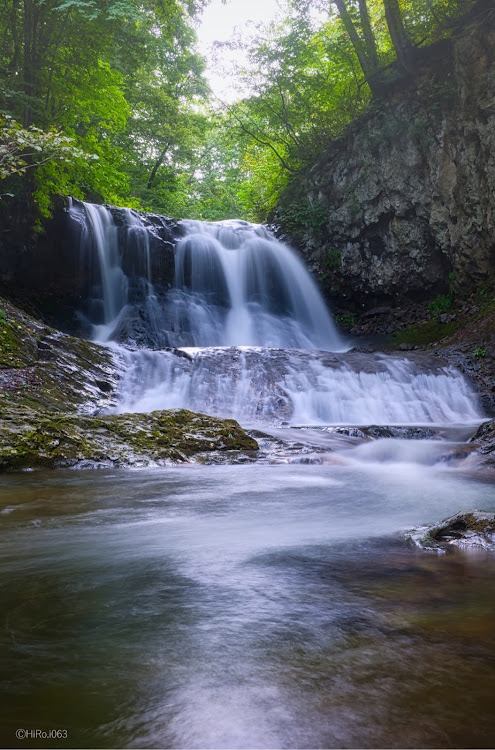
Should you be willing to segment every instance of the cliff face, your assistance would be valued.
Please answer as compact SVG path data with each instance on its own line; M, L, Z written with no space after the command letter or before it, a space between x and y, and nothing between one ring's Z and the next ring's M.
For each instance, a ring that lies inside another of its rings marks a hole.
M96 248L91 249L85 239L88 229L81 203L74 201L70 212L67 198L59 197L54 208L53 218L46 223L44 233L35 238L19 237L12 227L0 231L0 293L50 324L72 334L89 336L90 328L83 321L88 299L95 287L101 282ZM169 288L174 279L174 245L184 232L179 223L164 217L134 212L147 234L150 272L155 281L157 294ZM128 223L126 209L107 207L114 221L122 256L122 267L130 282L129 297L138 296L144 270L136 266L136 237Z
M329 296L348 309L428 299L451 288L467 289L484 282L495 267L495 10L492 2L482 2L451 38L421 52L417 76L390 91L387 98L373 104L370 110L341 138L333 142L312 169L283 195L276 219L285 233L289 235L321 278ZM292 206L304 204L304 220L294 221Z

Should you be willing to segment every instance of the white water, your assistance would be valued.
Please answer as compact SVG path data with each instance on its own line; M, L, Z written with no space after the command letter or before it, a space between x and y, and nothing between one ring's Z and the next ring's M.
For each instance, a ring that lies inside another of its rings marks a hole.
M239 221L212 223L185 221L181 224L184 235L175 246L175 288L159 292L160 279L152 279L149 234L139 214L123 208L119 228L109 208L82 203L83 249L94 256L99 264L100 292L103 313L93 327L93 337L99 341L132 343L137 320L139 333L159 347L183 347L165 351L121 349L128 367L121 384L118 411L149 411L157 409L184 408L237 419L243 424L269 423L354 425L371 424L393 425L473 423L481 419L474 394L462 375L452 367L441 367L432 359L344 353L350 346L337 332L316 285L293 250L273 238L266 228ZM121 325L126 315L132 325Z
M126 277L121 268L121 259L119 250L117 229L110 213L105 207L92 204L85 204L88 219L87 228L93 240L100 267L101 277L103 312L103 325L95 328L95 340L105 340L107 327L111 327L113 322L117 317L127 301L128 286Z
M316 286L302 263L292 250L281 242L277 242L265 228L238 221L218 223L184 222L188 234L176 247L176 288L187 294L182 324L190 333L192 346L257 346L342 351L348 348L338 334Z
M393 425L462 423L479 421L480 416L472 390L460 373L453 368L426 368L405 358L379 355L329 355L322 352L241 348L185 350L178 352L134 352L126 354L128 366L121 388L120 412L146 412L158 409L185 408L236 419L245 425L280 422L308 425L341 424L353 425L372 424Z

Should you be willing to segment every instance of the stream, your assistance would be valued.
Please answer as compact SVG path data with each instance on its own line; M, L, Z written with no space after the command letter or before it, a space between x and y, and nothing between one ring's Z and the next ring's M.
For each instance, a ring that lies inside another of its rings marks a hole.
M8 476L0 491L2 530L1 562L3 747L15 747L15 729L66 729L68 741L25 739L22 747L320 748L363 747L492 747L494 734L495 559L487 554L430 555L407 546L397 532L450 515L462 506L495 509L493 484L474 481L452 468L375 461L351 465L285 465L189 466L156 470L40 473Z
M164 292L151 274L149 235L138 215L125 208L119 224L107 207L78 204L70 208L79 228L77 248L98 270L82 313L95 339L117 350L126 366L113 412L184 408L236 418L260 440L260 457L154 469L38 472L5 475L0 489L2 704L2 747L154 748L490 748L495 738L495 556L484 551L433 554L412 547L400 533L467 509L495 510L494 479L482 472L467 441L483 418L473 391L458 371L425 355L407 357L357 353L339 334L301 260L263 229L239 221L210 226L188 221L176 249L175 286ZM122 236L134 238L136 276L123 267Z

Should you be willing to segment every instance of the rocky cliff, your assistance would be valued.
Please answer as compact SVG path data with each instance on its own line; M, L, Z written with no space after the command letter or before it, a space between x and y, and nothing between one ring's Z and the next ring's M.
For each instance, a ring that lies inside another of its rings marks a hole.
M341 307L357 311L385 304L415 302L484 284L495 267L495 10L492 2L483 1L453 30L452 37L420 52L416 75L390 89L386 97L373 103L367 112L339 139L330 143L315 165L284 193L276 218L285 233L290 235L320 277L330 298ZM294 220L294 205L303 219Z
M98 250L89 248L85 238L87 231L81 202L60 196L54 203L53 217L45 223L44 232L34 237L20 231L14 222L9 222L0 214L0 294L52 325L72 334L89 336L90 328L84 321L85 307L95 285L101 283L98 259L94 257ZM114 220L122 255L122 267L129 280L129 297L138 296L143 273L142 269L136 268L135 236L128 224L129 216L135 215L147 233L149 254L150 271L154 280L157 294L167 290L174 281L174 244L185 231L180 223L168 218L115 207L107 207Z

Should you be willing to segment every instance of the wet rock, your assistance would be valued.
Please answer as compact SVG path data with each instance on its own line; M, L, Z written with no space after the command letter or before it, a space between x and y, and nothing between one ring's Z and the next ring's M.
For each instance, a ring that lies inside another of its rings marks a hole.
M482 463L487 466L495 469L495 420L492 420L481 425L471 440L471 443L475 444L476 450L482 457Z
M475 510L471 511L463 511L442 521L438 524L418 528L404 533L404 537L422 549L443 552L456 548L466 550L482 550L495 551L495 513Z
M116 402L115 393L122 369L122 363L116 353L109 349L59 332L41 323L4 300L0 298L0 395L5 403L13 407L24 406L51 410L74 411L91 413L114 406Z
M215 452L239 451L244 452L258 451L258 444L234 420L218 419L184 410L156 411L151 413L92 416L43 411L27 408L14 409L0 403L0 471L15 471L31 469L73 467L81 468L157 466L190 461Z

